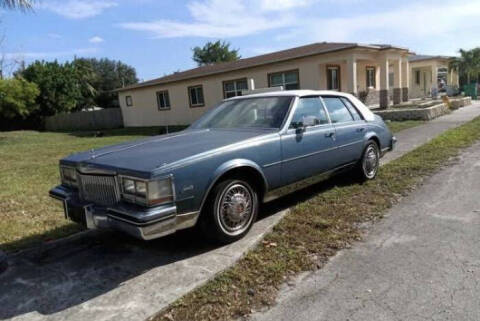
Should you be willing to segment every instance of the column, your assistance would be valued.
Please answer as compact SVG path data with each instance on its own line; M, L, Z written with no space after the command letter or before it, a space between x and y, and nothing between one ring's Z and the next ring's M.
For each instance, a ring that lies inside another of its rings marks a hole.
M402 77L402 101L406 103L409 99L409 97L410 75L408 57L405 57L402 64L402 72L403 70Z
M357 65L356 58L353 54L352 57L348 58L347 61L347 92L348 92L356 96L357 96Z
M380 93L379 91L380 100L379 98L380 107L385 109L388 108L389 102L389 92L388 94L389 88L389 62L388 58L381 58L380 65Z
M394 79L393 100L393 104L397 104L401 103L401 99L402 93L401 95L402 81L402 61L400 57L398 60L394 61Z
M430 91L431 93L431 97L436 98L438 94L438 69L436 63L432 63L434 64L431 67L431 73L432 77L431 82L431 87Z

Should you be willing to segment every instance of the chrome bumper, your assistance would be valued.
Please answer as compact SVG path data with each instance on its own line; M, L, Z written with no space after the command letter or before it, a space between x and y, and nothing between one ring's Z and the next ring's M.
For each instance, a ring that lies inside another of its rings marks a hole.
M77 193L61 185L50 190L49 195L53 198L62 202L64 208L65 218L81 224L89 229L108 228L122 231L137 238L145 240L150 240L174 233L175 231L195 226L200 212L194 212L178 214L177 209L175 205L170 205L153 208L145 208L135 205L123 204L110 207L101 207L94 204L85 203L78 199Z
M391 143L390 151L394 150L395 146L397 142L397 138L394 136L392 136Z

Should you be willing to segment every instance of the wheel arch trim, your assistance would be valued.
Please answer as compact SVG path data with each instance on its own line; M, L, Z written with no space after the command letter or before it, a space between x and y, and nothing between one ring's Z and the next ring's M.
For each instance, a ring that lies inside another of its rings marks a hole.
M235 159L224 163L217 168L214 173L213 177L210 181L206 190L203 196L202 201L200 205L199 212L201 213L204 207L206 201L211 191L218 181L226 174L231 171L236 169L247 168L256 172L261 176L264 190L265 194L268 190L268 182L260 166L254 162L250 160L246 159Z

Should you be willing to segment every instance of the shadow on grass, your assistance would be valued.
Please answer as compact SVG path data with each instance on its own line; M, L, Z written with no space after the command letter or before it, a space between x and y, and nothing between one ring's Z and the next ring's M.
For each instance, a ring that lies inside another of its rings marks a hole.
M177 261L186 260L219 248L219 245L205 241L195 228L181 231L169 236L149 242L137 240L123 234L109 231L91 231L14 254L9 257L10 266L4 274L0 275L0 319L16 317L34 311L43 315L50 315L78 305L109 292L123 283L155 268L165 267ZM336 186L343 186L356 183L350 176L342 174L328 180L304 189L262 206L259 221ZM22 240L17 244L6 244L5 248L14 248L21 244L26 244L30 241L41 240L61 231L54 231L49 233L31 237L29 240Z

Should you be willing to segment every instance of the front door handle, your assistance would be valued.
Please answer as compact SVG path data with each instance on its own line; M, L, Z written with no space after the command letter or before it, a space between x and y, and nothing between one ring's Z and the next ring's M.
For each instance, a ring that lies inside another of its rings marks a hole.
M325 136L326 137L333 137L334 136L334 132L328 132L330 133L326 133Z
M358 132L362 132L366 129L362 127L361 128L357 128L356 132L357 131Z

